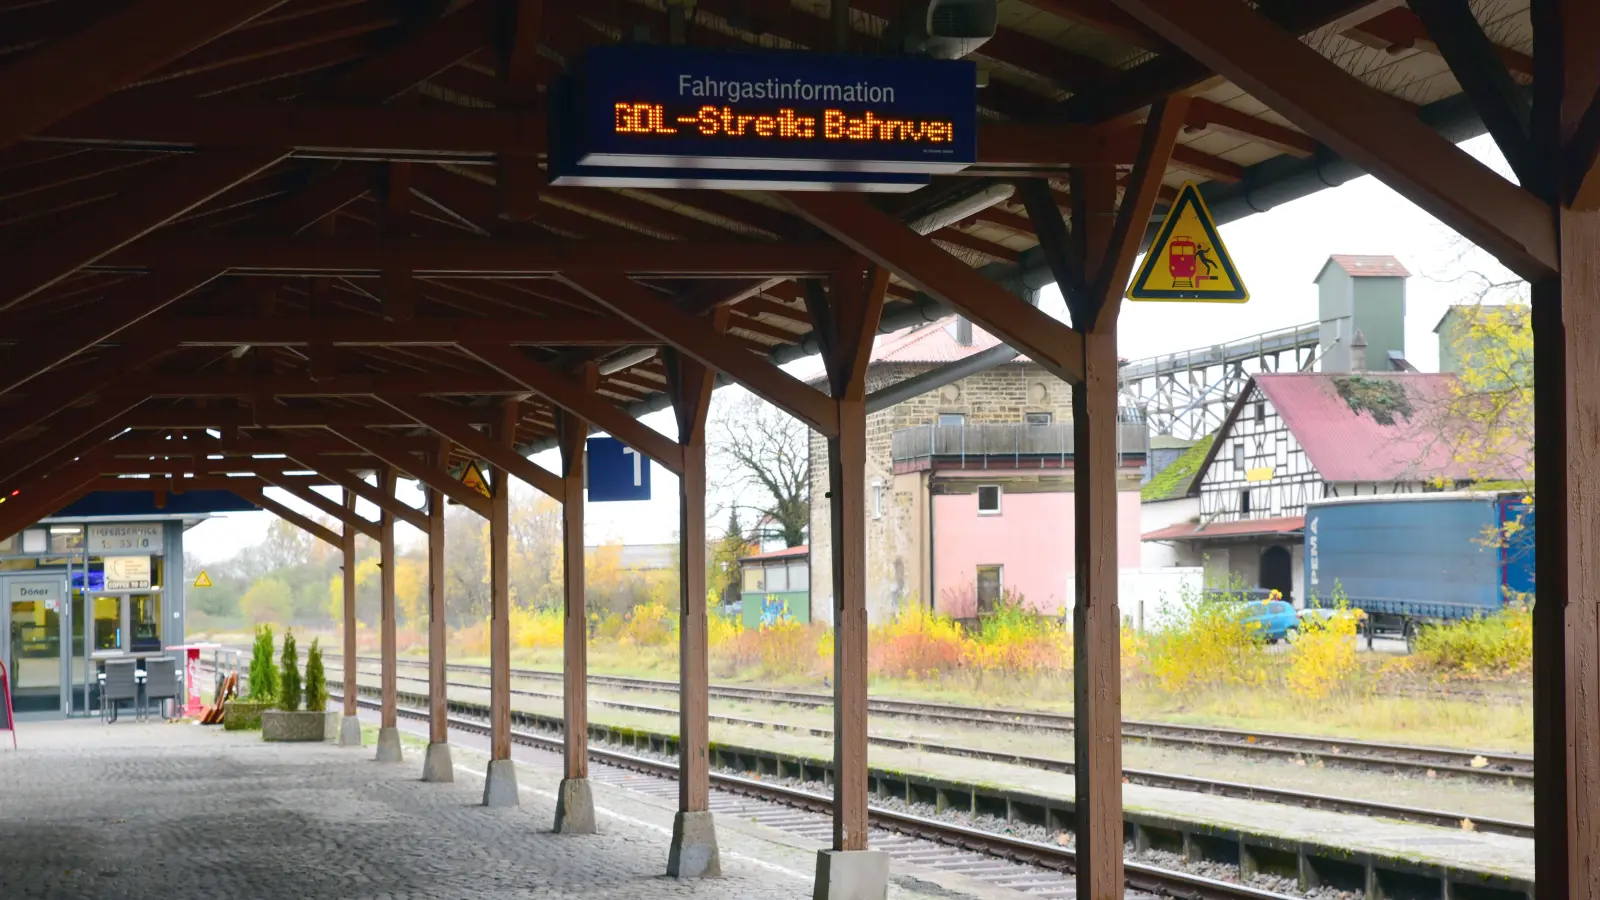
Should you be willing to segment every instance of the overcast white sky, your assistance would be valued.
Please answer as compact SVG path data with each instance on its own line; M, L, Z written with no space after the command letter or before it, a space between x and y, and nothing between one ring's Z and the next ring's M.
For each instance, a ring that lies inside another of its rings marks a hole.
M1465 289L1445 282L1459 250L1455 235L1423 211L1369 176L1221 227L1222 237L1253 297L1248 304L1125 303L1119 325L1120 355L1133 359L1228 341L1317 320L1316 290L1311 282L1328 256L1335 253L1396 255L1414 274L1408 286L1406 356L1425 372L1437 368L1437 342L1432 330L1447 306L1461 298ZM653 470L653 500L640 502L587 504L586 540L591 544L611 540L639 543L674 541L677 529L677 479L658 465ZM271 513L234 513L202 523L187 534L186 550L206 561L220 560L264 538ZM1484 136L1462 146L1502 172L1506 166L1490 139ZM645 416L644 422L670 435L676 433L670 410ZM1059 293L1052 287L1045 292L1044 309L1059 317L1066 317ZM403 499L420 505L421 495L411 482L401 482ZM421 534L401 523L397 535L402 544L421 539ZM312 509L274 489L269 489L284 503L307 512ZM557 468L554 450L533 458L553 470ZM716 402L726 402L738 388L719 390Z

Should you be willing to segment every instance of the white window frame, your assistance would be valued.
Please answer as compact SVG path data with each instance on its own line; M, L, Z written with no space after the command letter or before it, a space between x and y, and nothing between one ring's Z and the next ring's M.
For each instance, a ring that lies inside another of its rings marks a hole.
M1054 424L1053 413L1049 412L1026 412L1024 415L1024 424L1031 427L1042 427ZM1042 417L1043 421L1030 421L1031 417Z
M977 486L978 515L983 516L998 516L1002 514L1003 508L1003 487L998 484L983 484ZM985 509L983 505L983 491L987 488L993 488L995 492L995 505L993 509Z
M1235 472L1242 472L1246 471L1247 464L1246 457L1246 450L1242 441L1235 441L1233 449L1233 463Z
M965 428L967 418L965 413L938 413L936 417L936 424L940 427L956 427ZM955 422L948 422L944 421L948 417L960 420Z
M875 477L871 480L872 496L872 519L882 519L884 515L884 497L886 486L883 478Z

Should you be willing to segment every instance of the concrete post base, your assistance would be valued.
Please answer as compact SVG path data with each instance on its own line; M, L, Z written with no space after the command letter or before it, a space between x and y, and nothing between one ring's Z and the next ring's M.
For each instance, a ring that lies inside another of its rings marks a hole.
M721 875L720 862L713 815L710 811L688 812L679 811L675 816L667 870L667 875L682 878L691 878Z
M376 761L383 763L399 763L404 759L398 729L394 727L381 727L379 732L376 755Z
M342 747L362 747L362 735L359 718L355 716L347 715L342 718L338 744Z
M596 822L591 787L587 779L565 778L560 784L553 832L564 834L592 834L596 832Z
M509 808L519 806L520 802L514 762L508 758L500 760L491 760L487 772L482 804L489 808Z
M422 778L423 782L436 783L454 783L454 769L450 745L445 742L431 742L426 749Z
M884 851L845 851L823 850L818 853L813 900L886 900L890 857Z

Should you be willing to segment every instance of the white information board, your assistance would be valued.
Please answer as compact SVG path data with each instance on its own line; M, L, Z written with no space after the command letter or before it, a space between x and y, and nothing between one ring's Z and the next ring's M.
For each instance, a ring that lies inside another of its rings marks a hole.
M152 574L151 556L106 556L104 561L105 591L150 590Z

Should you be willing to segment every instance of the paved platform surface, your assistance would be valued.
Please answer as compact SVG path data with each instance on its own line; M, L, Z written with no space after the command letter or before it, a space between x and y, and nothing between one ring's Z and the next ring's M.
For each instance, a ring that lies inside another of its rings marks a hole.
M446 786L419 782L421 753L409 746L407 762L389 766L371 761L372 748L342 750L330 744L263 744L256 733L233 733L186 724L72 722L27 724L20 751L0 750L0 898L95 898L356 900L360 898L595 898L688 897L749 900L810 898L815 853L750 823L718 821L725 876L686 883L663 876L673 809L644 796L595 784L601 834L576 838L550 834L558 770L519 764L522 807L488 811L479 805L486 759L468 749L456 748L457 783ZM974 885L969 891L946 875L922 882L916 874L898 871L889 892L897 900L1018 897L1014 892Z

